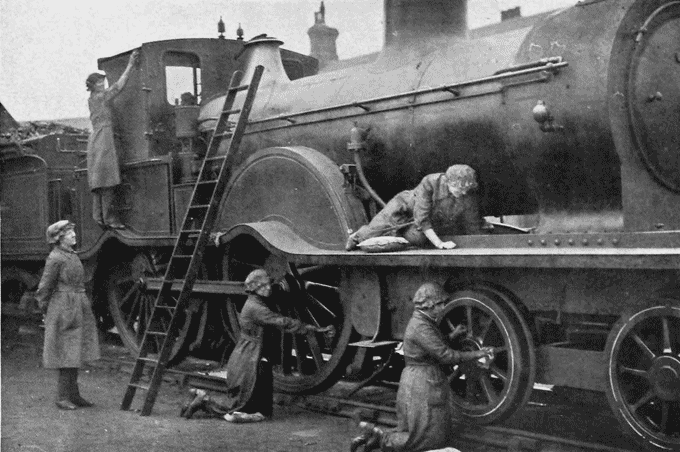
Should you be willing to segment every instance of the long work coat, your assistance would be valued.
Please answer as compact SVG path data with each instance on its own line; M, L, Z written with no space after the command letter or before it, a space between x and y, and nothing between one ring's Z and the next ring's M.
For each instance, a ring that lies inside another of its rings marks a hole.
M425 176L419 185L415 189L402 191L390 200L386 205L368 224L361 227L357 232L355 237L358 243L369 238L381 236L402 236L414 245L423 246L430 242L422 232L428 229L432 229L439 235L455 235L478 234L482 233L483 218L479 212L477 196L472 193L466 194L457 198L450 194L444 173L436 173Z
M286 317L271 310L262 298L252 293L246 301L239 317L241 328L240 337L226 365L227 376L226 381L227 393L223 395L216 395L211 397L207 404L209 410L215 414L224 414L239 411L250 413L260 412L266 416L271 415L272 395L272 375L271 364L260 362L263 356L267 357L271 354L266 352L265 335L267 327L275 327L286 333L298 333L304 330L307 325L298 320Z
M47 258L44 271L35 297L41 306L47 305L47 312L45 318L45 329L43 355L43 364L45 368L78 368L85 362L92 361L100 358L100 353L97 328L90 301L85 292L83 266L75 252L55 246Z
M90 189L116 186L121 183L118 156L115 147L113 129L113 119L111 103L122 89L116 84L101 92L91 92L88 102L90 113L90 118L93 130L88 140L87 157L88 181Z
M382 441L382 451L402 451L417 452L441 448L450 444L457 419L452 391L441 365L451 365L460 362L459 353L448 346L442 334L434 320L422 311L416 310L409 322L404 335L403 348L406 366L401 375L397 397L397 430L385 434Z

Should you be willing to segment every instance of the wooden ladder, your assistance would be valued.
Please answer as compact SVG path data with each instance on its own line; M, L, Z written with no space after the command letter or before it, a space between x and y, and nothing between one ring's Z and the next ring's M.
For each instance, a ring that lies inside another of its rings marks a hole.
M168 265L142 340L139 353L121 405L121 410L129 410L137 389L147 391L140 415L145 416L150 414L155 403L179 328L178 314L187 306L211 231L216 220L223 195L230 177L233 158L240 145L259 84L264 70L264 66L257 66L249 85L236 85L241 72L236 72L232 77L223 108L212 136ZM245 99L240 109L233 108L237 92L247 90ZM147 364L152 369L148 386L140 382ZM216 155L224 138L229 140L226 154ZM154 356L149 356L152 351L152 345L161 341L162 345ZM232 131L229 116L237 114L238 118ZM182 287L177 298L172 295L174 285ZM163 321L169 314L171 318L169 322Z

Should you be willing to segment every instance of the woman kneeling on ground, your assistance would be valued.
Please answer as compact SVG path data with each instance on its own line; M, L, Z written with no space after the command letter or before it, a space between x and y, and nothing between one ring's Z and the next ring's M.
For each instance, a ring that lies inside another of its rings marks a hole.
M332 326L322 328L304 323L299 320L284 316L273 311L270 306L272 291L272 280L265 270L260 269L250 272L245 281L245 290L249 295L239 316L241 330L239 339L226 365L226 394L214 394L208 395L205 391L193 389L192 393L196 396L182 411L181 416L191 418L198 409L204 410L214 417L221 417L230 422L252 422L259 421L272 417L273 399L273 379L271 362L274 357L268 353L271 347L265 343L266 329L274 327L285 333L299 334L322 333L331 336L336 332Z
M448 295L440 285L429 282L422 285L415 294L413 300L415 308L404 335L403 344L405 367L401 375L397 397L397 428L393 431L384 431L370 423L361 422L360 427L365 433L354 439L351 446L353 452L363 445L365 452L379 449L385 452L397 451L402 452L419 452L442 448L450 445L455 431L457 415L452 391L442 367L485 357L493 358L493 349L488 346L476 351L462 352L450 348L438 326L436 319L443 311L448 301ZM449 335L449 340L453 340L466 332L464 325L458 325Z

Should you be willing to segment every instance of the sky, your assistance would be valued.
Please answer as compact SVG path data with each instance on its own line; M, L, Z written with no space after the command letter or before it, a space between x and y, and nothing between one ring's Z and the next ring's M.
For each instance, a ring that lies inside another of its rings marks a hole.
M319 9L320 0L116 0L107 2L76 0L0 0L0 102L19 121L85 117L89 116L84 81L88 74L97 70L97 59L117 54L139 46L143 43L164 39L217 37L217 23L221 16L226 26L225 38L234 38L240 22L246 40L263 32L285 41L282 47L306 54L310 53L307 29L314 24L314 12ZM380 50L383 40L383 0L325 0L326 24L339 30L337 47L340 60ZM500 11L519 6L524 16L575 4L577 0L469 0L468 11L469 27L474 28L500 21Z

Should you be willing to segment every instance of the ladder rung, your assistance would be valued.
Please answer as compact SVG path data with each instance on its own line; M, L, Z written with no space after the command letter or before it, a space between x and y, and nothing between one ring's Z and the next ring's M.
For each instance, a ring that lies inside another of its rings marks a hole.
M227 136L231 136L234 134L230 131L225 131L227 132L215 133L212 135L215 137L222 137Z
M242 91L248 89L250 85L248 84L244 84L246 85L240 85L229 88L229 91Z
M172 311L176 310L176 308L175 306L165 305L156 305L155 308L158 309L172 310Z
M171 257L174 259L190 259L194 256L192 255L176 254Z
M201 232L201 230L199 229L185 229L180 231L180 234L197 234Z
M183 279L167 279L163 281L166 284L182 284L186 281Z
M229 114L240 113L241 111L241 109L230 109L226 110L224 110L223 109L222 114Z
M142 361L148 363L152 363L156 364L159 362L158 359L145 357L140 357L139 356L138 361Z
M225 157L222 155L218 156L210 157L206 157L204 161L208 162L209 161L215 161L224 160Z
M151 331L147 330L145 334L147 335L160 336L167 336L168 333L167 332L157 331Z

